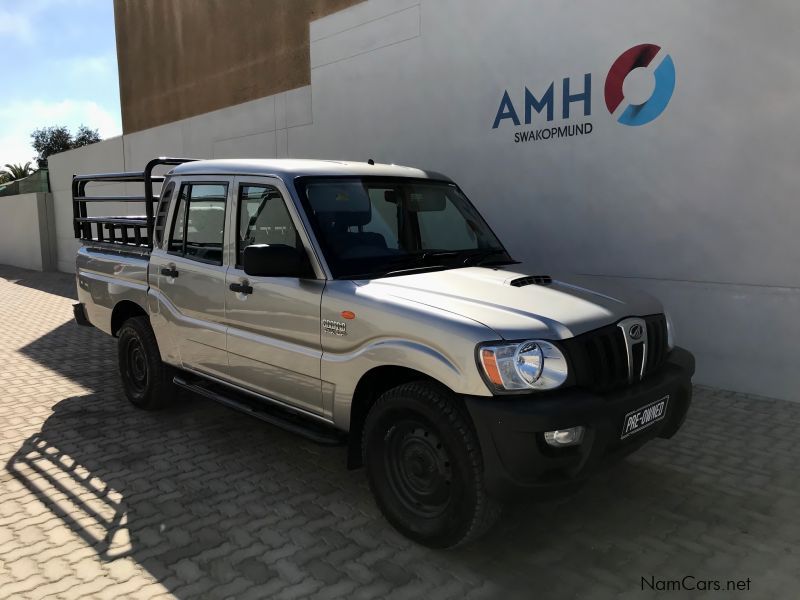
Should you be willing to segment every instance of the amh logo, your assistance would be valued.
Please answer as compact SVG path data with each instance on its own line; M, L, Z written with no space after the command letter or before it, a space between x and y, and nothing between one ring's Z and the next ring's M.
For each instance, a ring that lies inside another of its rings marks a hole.
M664 111L672 96L675 86L675 69L671 56L667 54L653 71L655 84L651 97L641 104L628 104L617 120L621 124L632 126L640 126L655 120ZM647 68L662 48L652 44L641 44L628 49L617 58L611 67L605 81L605 101L609 112L613 114L624 101L623 82L630 72L637 68Z
M591 116L591 101L592 79L590 73L585 73L583 84L583 91L576 93L572 92L570 76L562 79L562 109L561 114L563 119L570 119L570 104L575 103L583 104L583 116ZM553 121L555 100L554 90L555 82L551 82L547 90L538 99L526 86L524 98L524 124L531 125L534 111L540 114L544 112L548 122ZM507 90L505 90L494 120L493 129L498 128L501 122L506 119L511 120L515 126L520 126L521 122L516 108Z
M653 44L640 44L625 51L614 61L605 80L604 97L607 108L612 115L617 114L616 121L627 126L639 126L651 122L663 113L673 94L675 86L675 67L670 55L664 54L655 68L651 66L662 48ZM506 120L510 120L515 127L533 124L535 112L543 116L548 123L556 118L556 106L560 104L562 120L571 119L570 108L572 104L582 105L582 116L587 117L592 115L592 73L585 73L582 84L575 85L568 76L562 79L560 103L558 102L556 81L551 82L546 90L538 96L526 86L519 111L507 89L503 94L491 128L496 129ZM626 100L623 85L627 77L639 67L652 72L653 90L648 99L636 104ZM590 122L581 125L557 127L535 131L515 133L515 142L588 134L593 130Z

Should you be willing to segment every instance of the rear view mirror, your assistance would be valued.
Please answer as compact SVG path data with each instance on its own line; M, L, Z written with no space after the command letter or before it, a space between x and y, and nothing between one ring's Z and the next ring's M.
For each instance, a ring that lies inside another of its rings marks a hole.
M347 212L371 214L372 204L368 195L361 183L351 182L337 182L323 181L318 183L309 183L306 188L306 195L314 213L343 213Z
M409 194L408 201L408 210L412 212L439 212L445 210L447 198L446 191L432 187L418 187L415 191Z
M289 277L306 278L314 276L312 267L305 250L282 244L259 244L247 246L244 250L242 261L245 274L252 276L277 277Z

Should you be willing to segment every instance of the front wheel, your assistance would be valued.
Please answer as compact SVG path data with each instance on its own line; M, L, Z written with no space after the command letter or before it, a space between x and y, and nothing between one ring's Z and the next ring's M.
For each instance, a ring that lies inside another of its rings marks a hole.
M444 548L462 545L478 538L488 531L500 514L501 506L486 493L483 477L483 467L479 444L471 422L457 399L445 388L429 382L414 382L401 385L386 392L374 404L366 419L362 446L369 484L379 507L389 522L406 537L430 547Z
M120 329L118 335L118 365L125 395L136 407L148 410L161 408L174 393L173 374L171 368L162 362L155 335L146 317L134 317L127 320Z

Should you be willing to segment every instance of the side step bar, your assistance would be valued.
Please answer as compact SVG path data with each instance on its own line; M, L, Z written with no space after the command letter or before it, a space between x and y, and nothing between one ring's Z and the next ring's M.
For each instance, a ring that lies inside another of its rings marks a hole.
M177 375L173 380L177 386L242 412L322 445L344 445L346 438L346 434L334 428L275 405L236 392L214 382L198 378L189 380Z

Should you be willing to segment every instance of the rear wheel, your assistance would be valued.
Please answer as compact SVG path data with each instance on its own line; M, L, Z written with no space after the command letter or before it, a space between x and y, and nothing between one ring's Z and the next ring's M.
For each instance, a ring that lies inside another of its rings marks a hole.
M477 539L488 530L500 514L500 505L486 494L479 444L468 416L452 393L438 385L426 382L413 382L396 387L383 394L372 407L365 422L363 444L364 460L371 489L381 510L391 524L405 536L430 547L443 548L461 545Z
M148 410L161 408L175 392L175 387L172 382L173 370L161 361L160 353L155 336L146 317L134 317L127 320L120 329L118 335L118 365L125 395L136 407Z

